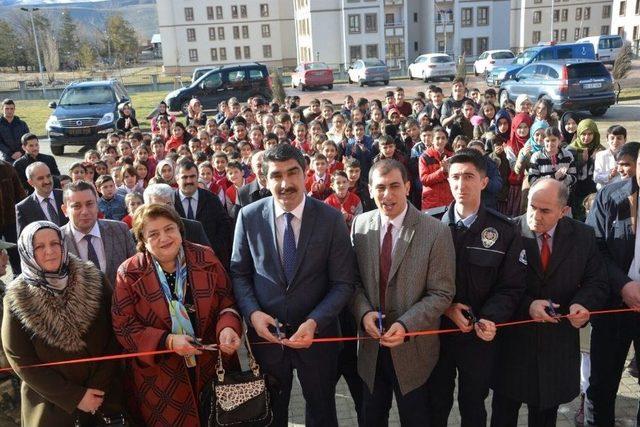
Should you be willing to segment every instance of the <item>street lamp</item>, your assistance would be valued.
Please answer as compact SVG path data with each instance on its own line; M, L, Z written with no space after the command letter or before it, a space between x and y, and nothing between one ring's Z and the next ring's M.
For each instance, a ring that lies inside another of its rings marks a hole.
M46 93L44 76L42 63L40 55L39 46L34 22L33 13L34 12L39 10L39 8L27 8L21 7L21 11L29 12L33 33L35 43L36 51L41 79L43 95L46 97Z

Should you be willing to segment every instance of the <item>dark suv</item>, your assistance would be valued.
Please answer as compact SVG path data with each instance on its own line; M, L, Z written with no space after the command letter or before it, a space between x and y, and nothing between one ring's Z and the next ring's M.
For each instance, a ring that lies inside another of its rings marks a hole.
M170 111L181 111L186 114L189 101L193 98L199 98L204 110L216 110L220 101L235 97L241 102L246 101L249 97L260 96L268 100L272 99L271 80L266 66L258 63L249 63L245 64L229 65L213 69L196 80L189 86L170 92L165 99Z
M55 155L63 155L65 145L92 145L115 129L118 118L118 106L122 103L131 101L122 83L115 80L71 83L63 92L58 102L51 102L48 107L54 110L46 124L46 131L50 141L51 152Z

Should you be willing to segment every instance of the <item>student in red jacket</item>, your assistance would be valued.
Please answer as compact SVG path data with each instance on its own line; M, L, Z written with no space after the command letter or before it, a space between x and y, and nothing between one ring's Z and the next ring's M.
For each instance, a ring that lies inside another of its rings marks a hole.
M420 158L419 167L419 173L421 182L423 186L422 195L422 211L438 207L447 206L454 200L447 180L448 176L448 160L454 153L445 149L448 141L448 136L446 130L440 126L433 129L434 134L433 147L427 149Z
M311 167L313 174L305 179L305 186L308 196L323 201L331 194L330 177L327 172L328 166L326 157L322 154L318 153L312 158Z
M331 174L331 188L335 192L325 199L325 203L339 210L342 214L349 228L355 216L363 212L363 207L359 197L353 192L349 192L349 186L350 184L346 172L339 170Z

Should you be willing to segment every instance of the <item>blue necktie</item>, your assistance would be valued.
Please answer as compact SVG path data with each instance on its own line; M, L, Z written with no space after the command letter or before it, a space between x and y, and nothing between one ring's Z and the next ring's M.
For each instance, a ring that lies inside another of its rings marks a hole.
M87 243L87 260L92 262L99 270L100 268L100 264L95 248L92 243L92 239L93 235L88 234L84 236L84 238Z
M194 214L192 206L192 197L188 196L190 197L186 197L188 203L187 218L187 219L194 220L195 220Z
M295 237L291 222L294 217L293 213L287 212L285 214L286 224L283 242L283 267L288 284L292 283L296 259L296 246Z

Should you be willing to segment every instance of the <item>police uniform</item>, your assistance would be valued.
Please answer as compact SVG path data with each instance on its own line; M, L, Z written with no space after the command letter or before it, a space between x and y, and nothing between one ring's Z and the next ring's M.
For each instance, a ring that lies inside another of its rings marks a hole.
M525 290L526 265L521 260L524 250L519 232L515 224L507 217L481 205L477 213L461 220L455 211L455 202L449 206L441 221L450 226L456 252L456 294L452 302L469 305L476 317L500 323L511 319ZM441 334L441 350L439 360L428 381L431 427L446 427L453 400L456 374L459 382L458 396L462 427L471 426L486 426L486 412L484 403L488 393L496 344L481 339L472 331L468 333ZM442 316L441 329L458 328L448 317Z

